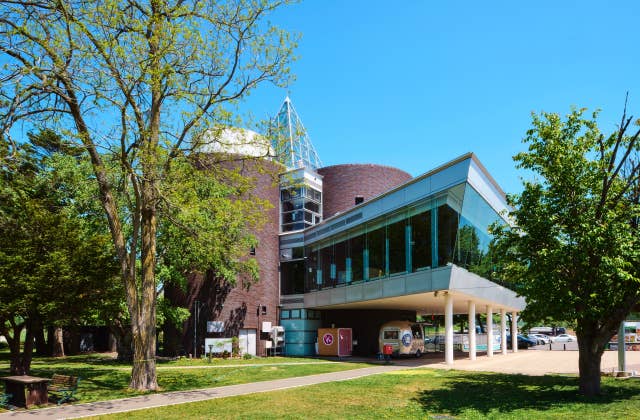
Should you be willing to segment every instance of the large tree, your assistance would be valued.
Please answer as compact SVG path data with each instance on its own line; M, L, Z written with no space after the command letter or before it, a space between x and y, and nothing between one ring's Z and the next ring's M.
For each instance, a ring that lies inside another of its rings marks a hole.
M29 374L34 337L43 336L43 327L50 326L77 325L94 307L118 299L117 266L107 229L103 228L96 230L90 208L82 207L77 195L74 178L83 173L82 157L71 150L66 151L74 156L60 155L58 147L60 137L46 131L29 136L32 143L22 145L9 157L6 143L0 141L0 333L8 339L11 355L11 373L16 374ZM22 346L21 337L24 331L26 338Z
M201 135L206 129L232 123L231 106L263 82L286 83L293 44L287 33L271 25L265 18L286 1L272 0L231 0L218 2L191 0L115 0L96 2L81 0L55 1L36 0L27 2L0 1L0 51L6 64L1 71L0 105L5 105L0 120L0 130L10 135L10 127L18 121L37 124L56 125L66 135L74 137L89 153L120 267L133 334L134 356L130 387L141 390L157 390L155 362L157 284L156 279L158 219L170 215L161 212L162 206L173 208L163 190L163 182L172 169L172 162L185 152L199 149L203 140L212 137ZM123 185L130 200L125 207L119 206L116 189ZM214 267L224 273L231 274L236 258L218 259L222 265L227 261L232 265ZM105 149L117 155L116 166L105 162L100 152Z
M534 179L524 183L523 193L508 197L513 209L510 214L515 227L496 227L496 254L502 258L501 276L512 282L517 292L526 297L527 303L523 316L533 321L552 319L575 324L579 350L580 392L590 396L600 393L600 373L601 357L606 346L632 308L640 300L640 191L639 130L631 130L632 118L626 116L626 107L618 130L606 136L598 128L595 112L590 118L584 116L585 110L574 110L564 119L552 112L533 116L533 124L524 141L529 146L528 151L517 154L514 158L519 168L531 171Z

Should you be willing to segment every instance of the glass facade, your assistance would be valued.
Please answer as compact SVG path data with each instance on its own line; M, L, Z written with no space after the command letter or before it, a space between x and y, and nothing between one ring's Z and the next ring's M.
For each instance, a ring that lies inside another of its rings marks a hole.
M305 185L283 187L280 191L281 205L281 232L289 232L304 229L320 222L321 220L322 192L307 185Z
M282 295L300 294L304 292L305 265L304 256L304 248L301 247L281 249L280 264L280 291Z
M503 220L469 184L459 184L438 197L422 201L344 233L306 247L305 291L314 290L408 273L455 264L490 279L493 268L489 246L491 238L488 229L491 224Z

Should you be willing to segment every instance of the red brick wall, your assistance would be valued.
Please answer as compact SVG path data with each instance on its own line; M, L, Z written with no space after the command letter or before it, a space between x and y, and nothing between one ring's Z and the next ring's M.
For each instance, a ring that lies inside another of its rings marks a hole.
M272 205L265 216L266 222L261 230L255 233L259 241L255 257L258 262L260 279L247 290L239 278L233 287L215 276L214 270L203 275L194 273L188 280L187 294L174 287L167 287L164 295L176 304L190 309L192 316L185 323L181 331L171 327L165 328L165 353L172 356L181 353L193 355L194 329L193 309L195 300L202 302L198 328L198 355L202 354L205 337L230 337L237 336L240 328L255 329L257 333L256 351L258 355L264 354L264 341L258 340L262 321L271 321L273 326L277 325L279 297L279 275L278 271L279 253L278 233L279 229L279 190L274 172L280 168L267 164L267 174L256 168L257 162L243 162L243 175L255 177L256 185L252 195L268 200ZM225 326L225 334L206 334L206 321L223 321ZM266 307L267 315L257 315L258 305Z
M355 205L355 196L363 196L366 201L382 193L411 179L411 175L401 170L387 166L371 164L344 164L320 168L317 172L323 176L323 215L325 219L349 209Z

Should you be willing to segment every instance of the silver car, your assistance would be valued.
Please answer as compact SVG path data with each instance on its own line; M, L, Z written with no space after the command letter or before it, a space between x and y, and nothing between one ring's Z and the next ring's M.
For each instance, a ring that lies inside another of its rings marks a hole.
M578 337L567 334L561 334L557 336L552 338L552 342L554 343L567 342L577 342L577 338Z

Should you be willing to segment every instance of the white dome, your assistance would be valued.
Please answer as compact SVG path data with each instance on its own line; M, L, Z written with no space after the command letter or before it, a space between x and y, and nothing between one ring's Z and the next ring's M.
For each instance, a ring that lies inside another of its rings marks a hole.
M226 128L207 130L203 137L204 141L199 151L206 153L222 153L254 157L273 157L275 154L268 140L263 136L251 130L239 128L226 127Z

